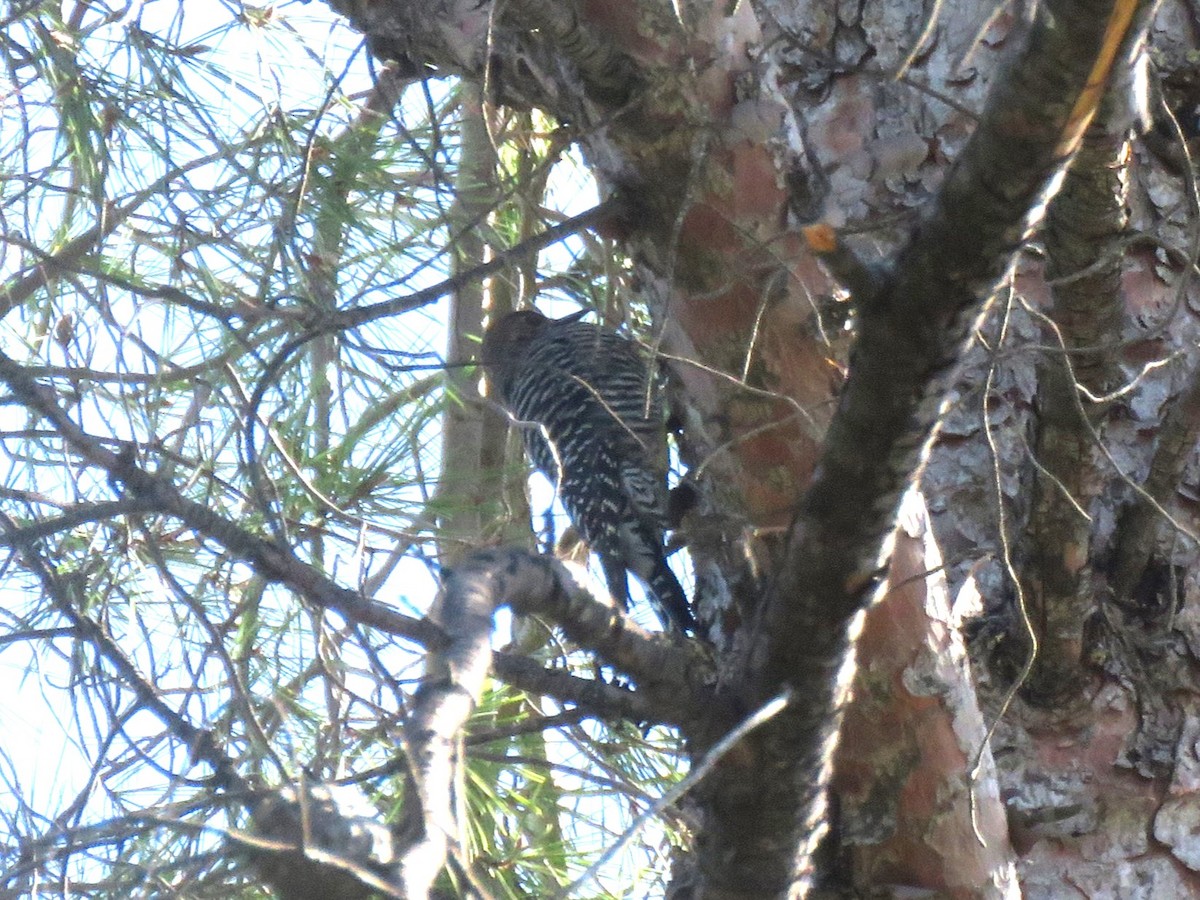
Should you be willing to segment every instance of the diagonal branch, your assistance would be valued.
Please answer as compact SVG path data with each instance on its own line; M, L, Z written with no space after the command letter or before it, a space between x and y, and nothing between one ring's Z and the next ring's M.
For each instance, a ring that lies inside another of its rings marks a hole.
M498 252L486 262L457 273L439 283L398 298L329 313L327 320L319 323L309 337L354 328L370 322L407 312L433 302L467 285L480 281L503 271L524 257L537 252L586 229L598 226L625 212L622 198L614 196L606 199L589 209L535 234L513 246ZM378 287L385 289L396 285L385 284Z
M234 762L224 751L211 730L196 727L183 715L167 704L156 687L145 678L126 654L100 624L81 612L79 599L73 593L81 588L78 576L63 576L56 574L36 546L36 537L22 535L13 542L53 603L56 609L70 624L75 633L94 646L99 653L116 671L121 680L133 691L140 706L155 715L176 738L187 746L192 757L208 764L214 772L216 783L227 791L246 791L247 784L238 773ZM0 522L9 536L17 532L8 516L0 516Z

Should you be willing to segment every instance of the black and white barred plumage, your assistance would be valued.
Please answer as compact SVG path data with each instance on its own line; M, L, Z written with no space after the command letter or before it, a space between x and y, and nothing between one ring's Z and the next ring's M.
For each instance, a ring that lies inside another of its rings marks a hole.
M499 401L521 427L526 451L535 466L556 485L559 498L588 545L600 558L610 592L623 606L629 604L626 571L634 573L647 587L665 627L695 630L696 624L682 588L666 562L663 546L667 495L667 453L662 384L656 367L634 342L609 329L579 321L579 314L554 321L533 310L510 313L489 327L483 338L482 360Z

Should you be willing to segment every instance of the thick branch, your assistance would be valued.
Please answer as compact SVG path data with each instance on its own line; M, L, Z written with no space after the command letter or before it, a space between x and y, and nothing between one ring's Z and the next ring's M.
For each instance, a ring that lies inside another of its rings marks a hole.
M487 677L496 598L490 579L477 577L478 569L470 567L448 573L432 616L450 636L446 649L427 656L425 677L413 701L413 708L404 730L404 748L409 765L406 782L403 832L408 836L400 851L400 892L407 897L427 897L446 860L448 848L457 845L465 824L457 821L455 794L456 776L462 764L461 743L463 730L483 691ZM554 585L520 585L516 587L535 592ZM522 570L531 574L532 566Z
M712 664L708 652L696 641L675 641L663 635L653 635L643 631L610 605L594 598L561 561L509 547L476 552L447 577L447 587L488 592L493 604L508 604L518 613L542 616L559 624L574 643L595 652L599 659L633 680L655 714L655 721L692 731L696 723L714 716L713 698L700 687L712 681Z
M404 896L425 897L463 828L455 814L454 792L464 726L483 690L489 668L493 612L502 603L509 603L517 612L553 614L570 636L603 648L627 669L643 672L640 690L652 695L659 710L674 706L668 721L695 720L711 713L711 703L701 703L694 685L705 683L695 676L708 665L693 641L680 646L644 635L633 636L615 612L589 596L583 587L575 585L562 564L552 559L517 550L489 550L476 553L447 573L434 616L450 638L445 649L429 657L426 677L414 700L413 711L405 729L405 749L409 764L405 832L410 836L402 850L401 885Z
M1145 59L1117 70L1123 76L1108 94L1047 214L1045 241L1054 300L1050 315L1057 333L1048 343L1061 343L1063 353L1044 356L1038 366L1038 429L1034 448L1039 467L1024 548L1026 587L1039 648L1025 693L1032 699L1048 702L1074 694L1082 683L1083 630L1094 599L1087 574L1093 524L1086 512L1098 491L1094 434L1104 408L1085 400L1076 384L1095 398L1109 393L1118 375L1113 350L1120 339L1125 314L1121 285L1122 258L1120 240L1128 224L1126 197L1136 93L1128 82L1145 64ZM1132 60L1135 50L1122 55Z
M400 71L411 78L429 75L458 75L488 85L496 99L508 106L544 106L568 99L551 86L549 79L501 77L484 72L492 61L521 59L531 67L555 68L560 60L568 62L577 88L591 101L609 110L624 103L640 80L637 65L610 42L581 23L575 0L515 0L495 6L470 0L408 0L389 4L364 0L329 0L329 5L346 17L367 36L371 50L379 59L397 61ZM553 91L559 96L547 97L545 91Z

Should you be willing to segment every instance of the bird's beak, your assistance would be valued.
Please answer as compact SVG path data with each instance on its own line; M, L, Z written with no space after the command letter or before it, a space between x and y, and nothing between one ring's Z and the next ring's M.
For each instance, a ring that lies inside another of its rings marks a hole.
M571 323L579 320L591 312L591 310L585 308L556 320L556 323Z

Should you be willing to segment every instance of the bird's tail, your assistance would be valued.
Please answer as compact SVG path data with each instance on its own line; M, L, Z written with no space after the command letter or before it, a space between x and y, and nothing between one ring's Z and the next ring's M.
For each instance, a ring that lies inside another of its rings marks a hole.
M675 629L696 634L698 626L685 593L674 573L667 564L664 556L659 555L646 582L656 611L666 630Z
M610 593L623 609L628 610L629 600L626 563L632 561L636 565L629 570L646 586L649 599L665 630L696 633L698 624L693 615L685 593L676 576L667 564L664 554L660 551L653 554L647 553L630 561L625 556L601 555L601 563Z

